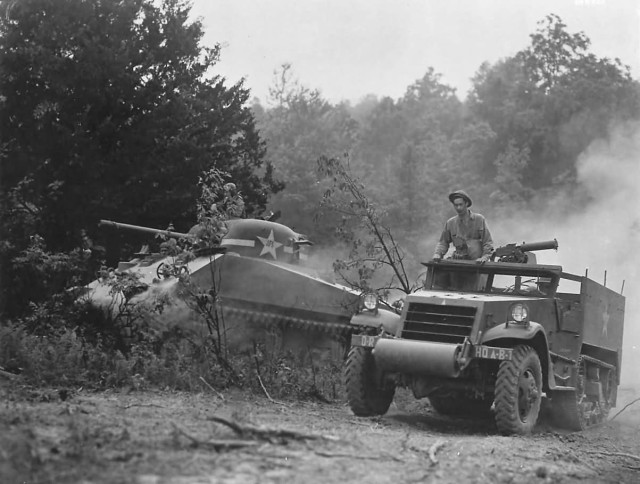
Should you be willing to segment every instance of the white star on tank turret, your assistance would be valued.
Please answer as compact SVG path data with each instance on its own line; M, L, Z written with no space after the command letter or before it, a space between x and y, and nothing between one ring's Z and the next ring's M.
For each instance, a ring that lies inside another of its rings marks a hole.
M277 248L284 244L275 241L274 234L273 230L271 230L268 238L257 236L257 237L263 245L263 247L259 255L259 256L263 256L265 254L269 253L275 259L277 259L276 252Z

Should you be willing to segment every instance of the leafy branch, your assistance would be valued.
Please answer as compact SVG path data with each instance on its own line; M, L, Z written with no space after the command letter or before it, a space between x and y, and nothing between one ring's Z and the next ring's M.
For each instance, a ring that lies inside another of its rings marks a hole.
M336 228L336 234L342 241L350 245L350 252L347 260L335 260L334 269L347 284L362 290L370 290L370 281L377 270L386 267L392 271L391 282L384 289L398 289L409 295L415 288L410 284L404 264L405 254L397 243L390 228L383 223L383 214L369 199L365 193L365 187L351 171L349 157L346 153L342 158L330 158L323 156L318 159L318 171L321 176L331 181L331 186L326 190L320 203L321 207L340 216L340 221ZM347 274L354 270L357 274L357 280Z

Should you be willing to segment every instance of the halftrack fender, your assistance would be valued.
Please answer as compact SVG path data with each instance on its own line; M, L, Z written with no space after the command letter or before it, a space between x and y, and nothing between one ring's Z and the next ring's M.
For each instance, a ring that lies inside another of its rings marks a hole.
M535 349L539 356L542 367L543 375L543 380L546 376L546 382L543 389L552 389L557 386L553 372L549 370L553 368L549 351L549 346L544 327L540 324L535 322L529 322L526 326L521 324L501 324L489 329L480 337L480 344L487 344L492 343L495 347L500 340L507 342L509 346L513 347L517 344L527 344Z
M380 308L375 312L363 311L353 315L350 321L350 325L372 327L377 329L382 328L387 333L397 335L397 334L401 327L401 315L389 310Z

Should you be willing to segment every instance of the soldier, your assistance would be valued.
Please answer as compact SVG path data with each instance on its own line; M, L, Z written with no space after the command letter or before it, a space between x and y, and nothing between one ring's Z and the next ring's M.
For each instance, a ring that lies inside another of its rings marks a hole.
M484 262L489 260L493 251L493 241L484 216L468 209L472 204L470 197L462 190L458 190L449 194L449 199L458 214L447 221L435 249L433 260L440 260L447 252L452 242L455 249L452 259L461 259L476 260L480 262Z
M224 197L222 203L224 213L230 218L240 218L244 216L245 209L244 202L241 196L237 191L235 183L228 183L224 185Z

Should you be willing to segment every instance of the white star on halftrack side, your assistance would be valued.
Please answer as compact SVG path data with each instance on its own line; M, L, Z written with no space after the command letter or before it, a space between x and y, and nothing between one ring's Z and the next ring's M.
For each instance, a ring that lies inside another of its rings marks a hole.
M602 318L603 319L602 336L608 338L608 324L610 319L610 315L608 311L608 306L603 313Z
M258 236L257 237L263 245L263 247L259 255L259 256L263 256L263 255L268 253L275 259L277 259L276 252L277 248L283 245L282 243L276 242L274 238L274 233L272 229L268 238L265 238Z

